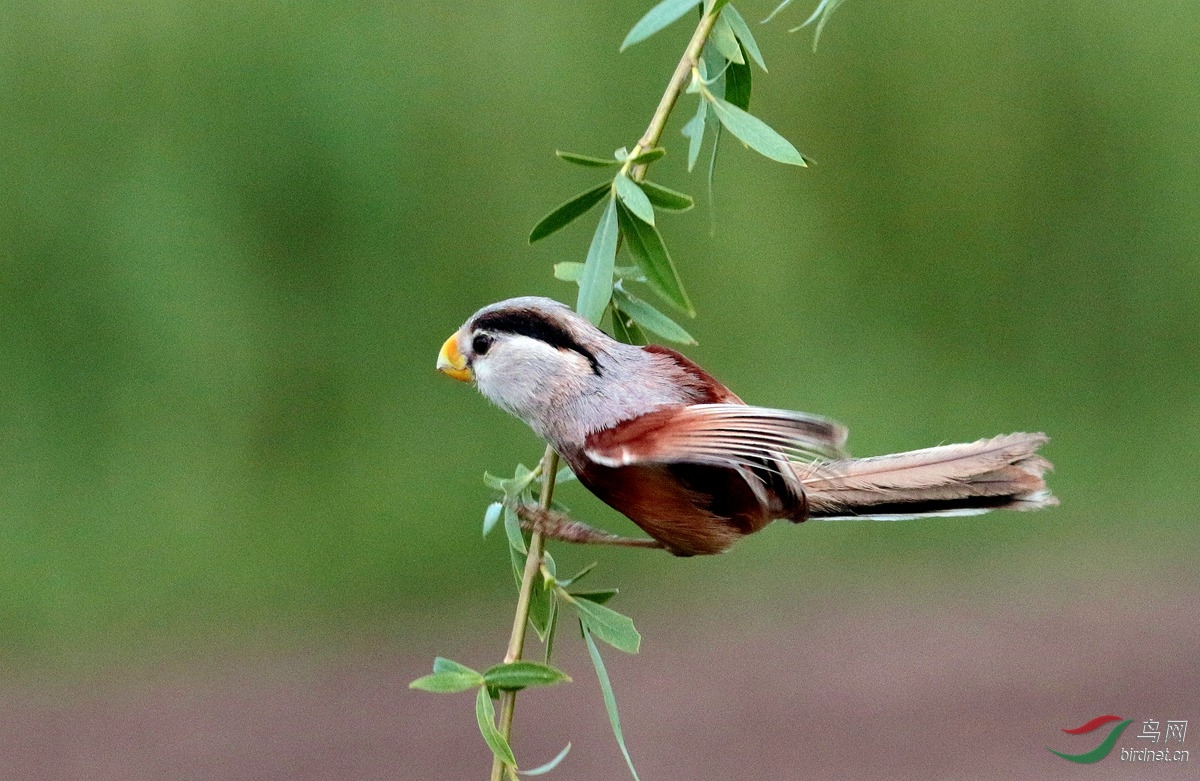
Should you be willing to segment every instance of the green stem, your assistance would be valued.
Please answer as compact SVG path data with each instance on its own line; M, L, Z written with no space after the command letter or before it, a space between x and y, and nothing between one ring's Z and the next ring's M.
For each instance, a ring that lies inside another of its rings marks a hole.
M504 662L509 663L521 659L527 630L532 593L542 561L543 535L535 530L531 534L526 561L522 578L512 632ZM558 454L548 445L542 460L541 469L543 480L539 503L542 508L548 510L551 505L559 461ZM517 691L504 692L501 702L499 730L506 741L510 740ZM494 757L490 781L502 781L506 766L498 757Z
M634 156L640 152L657 146L676 102L690 81L692 69L696 67L704 45L716 22L719 14L704 13L671 78L647 129L630 155ZM645 175L647 164L637 164L629 175L637 181L641 181Z
M696 67L704 45L717 20L718 15L704 12L670 80L645 132L630 153L631 157L657 146L672 110L690 80L692 71ZM521 659L527 629L531 595L541 564L544 540L540 532L532 531L505 663ZM542 461L543 484L539 504L544 509L550 509L558 465L558 454L548 446ZM503 693L498 728L506 741L510 741L517 691ZM490 781L503 781L507 765L494 756ZM646 164L637 164L628 172L631 178L640 182L645 176Z

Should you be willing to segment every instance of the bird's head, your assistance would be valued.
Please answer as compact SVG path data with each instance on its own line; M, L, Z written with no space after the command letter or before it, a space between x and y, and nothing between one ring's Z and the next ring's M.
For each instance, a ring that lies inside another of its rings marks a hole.
M475 383L481 393L498 406L524 421L545 437L548 432L547 418L557 409L575 404L579 396L599 388L616 341L561 303L542 297L523 297L511 299L484 307L469 318L459 330L447 339L438 355L437 369L455 379Z

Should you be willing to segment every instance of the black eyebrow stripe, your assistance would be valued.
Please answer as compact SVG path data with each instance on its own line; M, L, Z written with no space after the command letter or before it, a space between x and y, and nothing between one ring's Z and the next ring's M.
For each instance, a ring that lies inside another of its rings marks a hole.
M577 341L568 331L549 321L539 313L528 310L507 310L483 314L473 324L475 328L497 332L522 335L539 340L558 348L576 352L587 359L594 373L599 376L601 369L596 356L588 349Z

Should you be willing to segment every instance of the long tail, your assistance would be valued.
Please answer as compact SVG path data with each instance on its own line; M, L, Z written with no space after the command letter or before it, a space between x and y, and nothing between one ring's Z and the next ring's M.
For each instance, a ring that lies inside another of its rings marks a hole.
M942 515L974 515L994 509L1032 510L1059 504L1044 484L1043 473L1053 466L1035 452L1048 438L1043 434L1015 433L963 444L954 444L877 457L821 462L797 469L808 500L809 517L820 520L845 520L856 519L893 520Z

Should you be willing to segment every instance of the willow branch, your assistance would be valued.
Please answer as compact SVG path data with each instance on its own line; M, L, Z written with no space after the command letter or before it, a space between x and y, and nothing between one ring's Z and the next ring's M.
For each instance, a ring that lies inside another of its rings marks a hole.
M541 565L544 540L540 531L534 530L531 534L512 631L504 663L510 663L521 659L527 630L532 592ZM559 459L553 448L548 446L543 456L541 468L543 482L539 502L541 509L548 511L551 505ZM505 740L510 740L517 691L506 691L502 697L499 729ZM490 781L502 781L506 765L498 757L494 757Z
M702 15L671 77L647 128L630 155L634 157L640 152L657 146L673 108L689 82L692 71L696 67L704 45L716 22L718 15L705 11ZM542 533L536 529L532 531L518 599L516 613L505 662L518 661L522 655L528 622L531 595L541 564L544 541ZM559 457L552 447L547 447L542 463L543 484L538 506L547 511L551 505ZM499 729L506 741L510 740L517 691L510 691L502 696ZM506 764L494 756L490 781L503 781ZM645 177L646 164L637 164L628 172L632 179L640 181Z
M631 154L631 158L642 151L655 148L658 144L670 115L678 99L689 83L692 71L697 65L704 45L716 22L719 15L705 12L702 16L674 72L647 128ZM639 182L644 178L647 164L635 165L630 173L631 177Z

